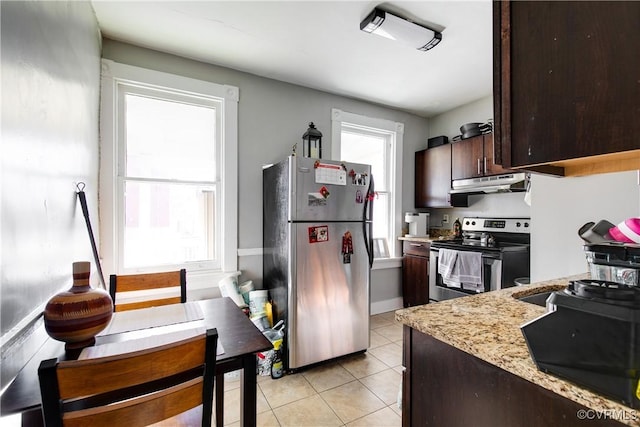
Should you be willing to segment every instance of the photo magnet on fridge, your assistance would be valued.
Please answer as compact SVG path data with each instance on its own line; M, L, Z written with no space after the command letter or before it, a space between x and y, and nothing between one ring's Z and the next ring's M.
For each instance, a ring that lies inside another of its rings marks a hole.
M327 242L329 240L328 231L328 226L317 226L308 228L309 238L309 243Z

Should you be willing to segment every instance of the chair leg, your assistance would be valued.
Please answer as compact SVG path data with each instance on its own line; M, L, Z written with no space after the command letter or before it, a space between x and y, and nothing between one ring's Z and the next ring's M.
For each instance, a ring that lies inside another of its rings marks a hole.
M44 427L43 415L41 409L37 409L28 411L22 413L21 420L21 427Z
M224 423L224 373L216 375L215 394L215 409L216 427L223 427Z

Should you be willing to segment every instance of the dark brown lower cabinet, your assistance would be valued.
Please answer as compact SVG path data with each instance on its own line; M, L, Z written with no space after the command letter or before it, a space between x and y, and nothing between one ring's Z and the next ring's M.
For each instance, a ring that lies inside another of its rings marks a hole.
M580 419L579 411L587 408L486 362L478 358L404 325L403 362L405 369L403 376L402 427L421 426L454 427L468 426L481 427L515 427L560 426L564 427L585 426L620 426L624 424L612 419L605 419L604 415L592 411L593 419Z
M425 242L419 242L403 241L403 248L402 273L402 281L403 303L404 308L426 304L429 302L428 284L429 264L429 252L430 244Z

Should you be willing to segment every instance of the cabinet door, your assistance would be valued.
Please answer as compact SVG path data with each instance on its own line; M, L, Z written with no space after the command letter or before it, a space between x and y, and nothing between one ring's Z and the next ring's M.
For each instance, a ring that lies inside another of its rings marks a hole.
M496 160L494 156L495 151L494 148L494 142L493 133L483 135L484 154L483 161L483 167L485 175L495 175L513 172L513 171L496 164Z
M573 414L590 413L588 409L571 400L498 367L422 332L404 326L403 349L407 370L404 387L410 400L405 408L403 395L402 426L419 426L458 427L463 426L486 427L504 426L515 427L544 426L580 427L587 425L603 427L621 427L625 425L619 420L603 417L592 424ZM629 409L629 414L636 413Z
M429 259L425 257L410 255L404 255L402 265L402 277L403 305L405 308L429 303L428 288L428 269Z
M451 207L449 192L451 188L451 144L446 144L441 146L416 152L415 157L415 208L440 207Z
M475 137L469 138L452 144L452 179L454 180L479 177L483 175L483 149L483 134Z
M567 168L576 166L575 160L599 166L608 161L611 171L635 169L640 158L640 151L601 158L587 158L592 156L640 149L640 121L638 115L640 104L640 85L637 80L640 67L640 40L637 36L640 2L560 1L515 2L494 2L494 27L496 67L493 74L499 76L500 82L495 87L495 106L501 110L495 115L503 156L501 165L508 167L553 164ZM613 158L627 161L615 162Z

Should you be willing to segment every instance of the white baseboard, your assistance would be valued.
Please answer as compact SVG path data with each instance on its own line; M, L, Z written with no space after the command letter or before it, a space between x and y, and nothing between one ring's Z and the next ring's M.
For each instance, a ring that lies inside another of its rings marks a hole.
M401 309L403 308L403 297L397 297L395 298L371 303L370 309L371 315L373 315Z

